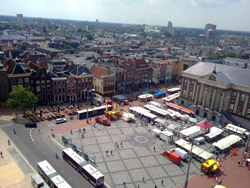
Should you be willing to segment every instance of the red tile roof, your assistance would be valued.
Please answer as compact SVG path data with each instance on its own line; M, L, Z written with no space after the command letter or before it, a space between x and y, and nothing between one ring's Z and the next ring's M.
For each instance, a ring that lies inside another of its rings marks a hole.
M109 75L107 69L102 67L97 66L93 66L93 68L92 66L90 70L93 74L93 78L94 77L101 79L101 76L105 75Z

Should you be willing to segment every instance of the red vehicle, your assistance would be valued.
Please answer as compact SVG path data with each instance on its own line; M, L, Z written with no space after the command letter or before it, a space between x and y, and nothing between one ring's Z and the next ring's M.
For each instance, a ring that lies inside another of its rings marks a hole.
M102 119L104 118L96 117L95 120L96 122L104 125L110 126L110 121L106 118Z
M105 103L109 105L112 105L112 100L110 98L106 98L105 96L104 101Z
M172 150L169 150L165 151L161 154L172 161L176 164L180 164L181 160L181 156L177 154L173 151Z

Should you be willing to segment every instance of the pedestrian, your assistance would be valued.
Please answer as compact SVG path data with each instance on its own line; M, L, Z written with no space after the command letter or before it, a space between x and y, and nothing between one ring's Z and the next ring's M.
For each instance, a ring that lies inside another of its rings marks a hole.
M154 151L155 153L156 151L155 145L153 149Z
M164 180L162 178L161 182L162 186L164 184Z
M106 150L106 154L108 157L108 150Z
M38 130L39 132L39 134L41 134L40 129Z
M140 188L140 184L138 184L137 188Z
M117 143L117 148L119 148L119 143Z
M84 137L84 133L82 133L82 140Z
M120 145L121 145L122 148L122 141Z
M72 130L71 129L70 133L73 134Z
M111 150L110 152L112 156L113 151Z
M142 178L143 184L145 181L145 177L143 175Z
M224 169L222 169L221 171L222 175L224 173Z
M157 188L157 185L155 185L155 188Z
M81 133L81 128L79 128L79 133Z
M84 134L86 131L84 127L83 130Z
M3 158L3 154L2 151L0 152L1 158Z
M116 147L117 145L117 140L116 142Z
M10 140L8 138L8 145L10 145Z

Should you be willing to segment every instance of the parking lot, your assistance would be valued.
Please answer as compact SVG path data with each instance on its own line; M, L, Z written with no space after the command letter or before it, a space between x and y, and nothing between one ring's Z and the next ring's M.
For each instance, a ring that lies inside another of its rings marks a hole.
M88 151L95 155L96 161L95 167L104 174L106 183L111 187L123 187L123 183L125 182L127 187L137 187L139 183L141 187L153 187L157 184L157 187L174 187L185 181L188 163L183 162L178 166L160 154L164 151L176 147L172 144L166 143L153 135L147 128L154 128L152 127L144 127L139 123L138 128L135 123L127 123L122 120L112 121L112 122L110 127L98 124L85 127L86 131L84 138L81 138L82 133L79 133L78 129L73 131L71 135L71 132L65 133L72 138L72 143L78 142L78 146L82 143L84 151ZM190 168L190 177L200 171L200 163L194 160L193 159ZM57 135L56 139L60 144L64 145L61 138L61 135ZM144 182L142 181L143 177L146 178ZM119 148L115 145L119 143ZM160 183L163 179L163 185ZM107 150L109 154L105 154ZM174 140L178 139L176 136Z

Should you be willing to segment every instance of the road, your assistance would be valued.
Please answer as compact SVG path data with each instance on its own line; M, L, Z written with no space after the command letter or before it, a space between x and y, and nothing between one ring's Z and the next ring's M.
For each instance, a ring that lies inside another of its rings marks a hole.
M93 186L83 177L74 169L66 162L62 159L61 154L62 148L49 138L48 133L52 127L48 127L47 125L38 125L38 128L25 128L24 125L20 124L13 123L9 123L7 126L1 125L2 129L19 150L34 169L37 169L37 163L46 159L62 177L74 188L86 187L87 188L93 188ZM56 159L55 155L57 152L59 156L59 159ZM17 134L13 134L13 128L15 128ZM40 135L39 132L39 128L40 130Z

